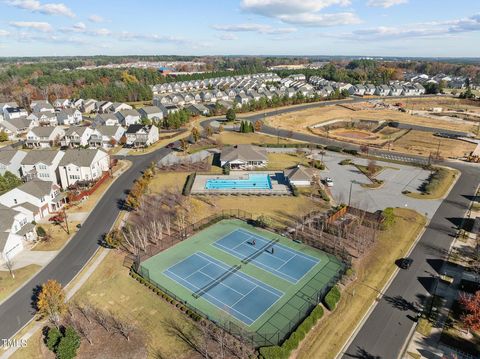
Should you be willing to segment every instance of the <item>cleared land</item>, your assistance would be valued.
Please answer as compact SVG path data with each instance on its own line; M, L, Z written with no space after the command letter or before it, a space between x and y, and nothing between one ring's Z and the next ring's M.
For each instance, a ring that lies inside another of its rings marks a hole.
M224 131L219 134L213 135L214 139L225 145L248 144L274 144L281 143L279 144L292 143L297 143L299 142L290 140L267 135L256 133L247 133L249 134L228 131Z
M37 265L29 265L14 271L15 278L12 278L9 271L3 269L6 269L1 267L0 276L0 302L6 298L14 291L21 286L35 274L41 267Z
M467 110L471 111L480 112L480 103L471 100L439 97L437 98L413 98L409 99L407 98L399 100L400 99L392 100L385 100L385 102L391 104L400 103L404 104L407 109L422 110L429 110L435 107L441 107L445 109L458 110Z
M380 291L396 268L394 261L404 255L420 233L426 222L424 217L414 211L406 209L395 209L396 222L390 229L381 233L378 242L369 254L357 267L357 280L347 287L336 310L321 320L317 327L309 333L294 357L301 359L308 359L317 358L325 359L334 358L353 331L356 326L375 299Z
M431 153L436 156L438 148L441 156L445 158L452 157L462 157L470 153L475 149L476 145L465 141L451 139L438 137L431 133L413 130L406 134L390 145L390 150L399 152L416 154L424 156L428 156Z

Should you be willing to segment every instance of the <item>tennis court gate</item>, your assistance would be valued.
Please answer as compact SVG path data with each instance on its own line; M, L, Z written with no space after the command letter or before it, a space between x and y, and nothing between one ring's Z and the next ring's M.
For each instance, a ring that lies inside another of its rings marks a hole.
M287 302L261 327L255 332L248 331L247 329L231 321L223 321L219 322L190 303L179 298L173 293L150 277L149 270L140 265L139 274L147 281L158 289L200 316L212 322L232 335L246 342L256 348L267 346L281 345L323 299L329 290L339 281L346 271L346 267L344 264L341 270L325 285L319 291L316 278L314 277L307 283ZM288 323L279 328L275 323L277 321ZM300 301L304 304L299 305Z

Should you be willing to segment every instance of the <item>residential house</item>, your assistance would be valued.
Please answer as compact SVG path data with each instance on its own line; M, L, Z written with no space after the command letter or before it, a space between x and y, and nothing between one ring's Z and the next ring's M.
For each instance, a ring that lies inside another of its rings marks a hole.
M58 122L56 114L49 111L43 111L41 112L33 112L29 115L27 117L28 120L32 120L40 126L57 126Z
M57 114L57 118L58 124L68 126L77 125L81 123L83 119L82 114L78 109L72 108L67 108L60 110Z
M60 182L63 189L69 188L79 182L88 182L97 180L102 177L103 174L110 169L110 155L101 149L67 149L59 164L58 170L60 177Z
M85 101L83 101L83 102L80 109L81 112L89 114L95 112L96 108L96 104L97 102L93 99L89 99Z
M120 143L125 132L124 128L120 126L98 126L94 128L94 129L88 141L89 147L99 147L106 148L113 147Z
M188 106L187 105L186 109L188 112L195 116L200 116L198 115L207 116L210 112L209 108L208 108L202 104L192 104Z
M389 96L391 92L391 90L390 86L386 85L380 85L376 87L375 95L382 96Z
M24 134L37 125L38 125L35 121L29 120L24 116L23 117L12 119L8 119L4 120L1 124L6 128L7 128L17 136L21 134Z
M242 93L235 95L235 102L239 104L241 106L249 103L251 99L252 98L243 93Z
M60 188L56 183L49 181L43 181L36 179L25 183L20 186L13 189L0 196L0 204L24 213L31 213L35 222L51 214L60 210L66 203L66 198L65 194L60 192Z
M14 209L1 205L0 206L0 259L4 261L11 260L24 249L24 240L33 241L36 237L35 227L32 223L33 217Z
M366 84L365 87L365 93L363 94L370 96L374 95L376 90L376 89L375 85L370 84Z
M244 144L224 148L221 153L220 160L222 167L228 166L232 169L244 169L261 167L265 167L268 161L267 154L265 149L251 145Z
M162 110L159 107L155 106L147 106L138 110L139 114L140 112L141 117L147 118L151 120L161 120L164 118L164 114Z
M180 110L178 106L174 105L160 105L159 107L162 112L162 118L168 117L168 115L178 112Z
M351 95L360 96L364 96L366 91L366 87L365 86L361 84L358 84L353 86L348 90L350 94Z
M111 113L105 113L103 114L98 114L95 118L93 122L94 127L95 126L116 126L120 124L119 122L120 122L118 118L115 114Z
M112 102L108 101L97 101L95 104L95 108L96 112L102 114L107 113L110 111L110 107L114 104Z
M132 106L125 103L114 102L110 107L109 109L110 111L115 113L121 111L128 110L132 110L133 108Z
M28 112L23 108L19 107L6 107L4 110L4 119L7 120L17 119L22 117L26 117L28 116Z
M399 84L394 84L390 86L390 96L402 96L402 95L404 91L404 87Z
M159 131L157 127L153 125L145 125L130 125L125 133L126 139L126 144L135 147L146 147L158 141L159 139Z
M83 126L72 126L66 130L63 140L61 141L61 145L67 147L85 147L89 145L89 140L94 131L92 128Z
M203 91L200 93L201 101L204 102L215 102L216 100L217 99L213 96L212 92L208 91Z
M173 104L172 103L172 99L170 95L167 95L163 96L158 96L154 98L153 99L153 105L157 107L158 107L161 105Z
M21 177L20 169L22 160L24 159L27 154L27 152L10 148L2 148L0 151L0 175L4 175L7 171L19 177Z
M141 117L138 111L134 109L129 109L127 110L122 110L118 112L115 113L116 117L118 118L121 125L127 127L130 125L140 123Z
M58 183L57 171L58 165L64 154L64 151L54 150L35 150L27 153L21 162L21 167L20 171L23 179L27 181L34 179L45 181L50 181L56 183Z
M316 174L315 170L310 168L305 167L300 165L296 165L298 166L284 170L284 176L291 186L301 187L310 186Z
M53 105L55 109L63 109L70 108L72 105L71 101L68 99L56 99L53 103Z
M80 98L81 99L73 99L71 103L71 106L81 111L82 111L83 106L84 102L84 100Z
M47 148L55 146L60 145L61 139L64 137L65 133L64 129L60 127L53 127L48 126L44 127L34 127L27 133L25 145L30 148Z
M46 100L36 100L31 102L30 107L31 111L35 113L47 112L54 113L55 111L54 107Z

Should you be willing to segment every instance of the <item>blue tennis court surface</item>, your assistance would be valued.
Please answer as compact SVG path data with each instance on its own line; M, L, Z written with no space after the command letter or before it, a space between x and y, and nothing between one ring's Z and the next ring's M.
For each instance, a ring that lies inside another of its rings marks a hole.
M212 244L214 246L240 259L244 259L265 270L292 283L296 284L300 280L316 265L319 263L319 259L306 255L295 250L274 242L243 229L237 229ZM271 248L275 249L273 253L270 252Z
M250 325L278 300L284 294L278 290L239 271L233 271L231 267L201 252L197 252L175 264L163 272L168 277L199 296L243 322L247 325Z

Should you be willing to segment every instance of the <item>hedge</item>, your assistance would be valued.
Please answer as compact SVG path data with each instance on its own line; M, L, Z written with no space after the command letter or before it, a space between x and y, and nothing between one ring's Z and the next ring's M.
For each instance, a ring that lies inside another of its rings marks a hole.
M196 177L196 173L197 172L193 173L188 176L182 192L183 195L186 196L190 195L192 187Z
M299 192L297 186L296 186L292 184L291 187L292 195L296 197L300 196L299 195Z
M330 202L330 198L327 193L323 188L320 188L318 192L319 192L319 194L322 199L323 200L327 202Z
M323 307L319 306L316 306L309 315L297 328L281 346L277 346L261 347L259 350L260 358L267 359L288 359L292 351L296 349L301 341L303 340L306 335L316 323L324 314Z
M253 143L253 145L261 147L274 148L303 148L312 147L316 149L324 149L325 147L321 145L317 144L296 143L278 144L271 144L257 143Z
M354 149L344 149L343 152L351 155L356 156L358 155L358 151Z
M342 152L343 149L341 147L337 146L329 145L330 146L326 146L325 149L329 151L336 152Z
M341 295L340 291L337 286L334 286L327 294L324 299L324 302L326 306L330 311L334 310L337 304L340 299Z

